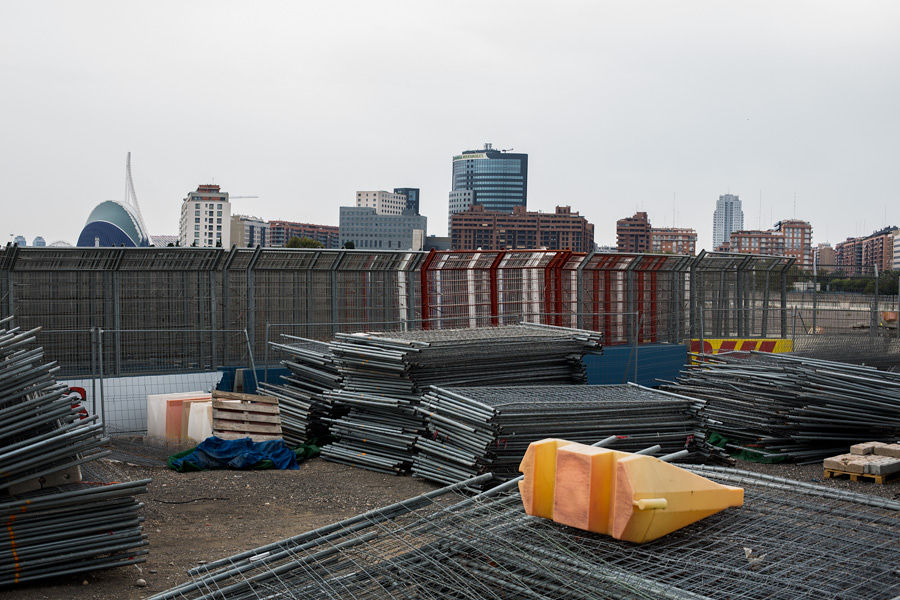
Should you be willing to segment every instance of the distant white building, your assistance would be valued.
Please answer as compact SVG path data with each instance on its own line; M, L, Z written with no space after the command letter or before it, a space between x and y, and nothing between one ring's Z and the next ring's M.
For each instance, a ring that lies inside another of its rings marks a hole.
M741 201L738 195L726 194L720 196L717 202L713 220L713 249L717 249L723 242L730 242L731 233L737 231L743 230L743 215Z
M183 247L216 247L231 248L231 207L228 193L221 191L219 185L199 185L196 191L189 192L182 202L179 229L179 245Z
M900 270L900 229L894 233L893 246L893 266L892 264L894 270Z
M382 190L378 191L356 191L356 206L361 207L374 208L377 215L402 215L407 206L407 195L400 193L395 193Z

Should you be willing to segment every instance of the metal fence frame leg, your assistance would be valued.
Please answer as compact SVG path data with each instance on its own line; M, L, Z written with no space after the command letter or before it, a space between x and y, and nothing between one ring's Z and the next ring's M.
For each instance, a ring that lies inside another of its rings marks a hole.
M104 371L103 366L104 362L103 339L103 329L98 327L98 363L99 385L100 412L101 416L102 430L104 436L108 435L107 426L107 417L105 408L104 385Z
M248 359L250 363L251 369L256 387L258 392L259 381L258 380L255 362L254 361L251 343L250 339L249 334L246 328L243 331L244 333L248 351Z

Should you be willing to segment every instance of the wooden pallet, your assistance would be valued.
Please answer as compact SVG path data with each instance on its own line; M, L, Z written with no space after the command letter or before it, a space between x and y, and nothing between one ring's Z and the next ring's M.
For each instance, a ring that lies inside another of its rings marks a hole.
M272 397L238 393L215 391L212 395L212 435L224 439L237 439L249 437L254 441L263 441L283 439L277 398Z
M836 478L844 475L849 476L850 480L855 482L860 480L860 478L871 480L878 484L882 484L900 474L896 473L889 475L879 475L864 473L856 473L832 469L824 468L824 478Z

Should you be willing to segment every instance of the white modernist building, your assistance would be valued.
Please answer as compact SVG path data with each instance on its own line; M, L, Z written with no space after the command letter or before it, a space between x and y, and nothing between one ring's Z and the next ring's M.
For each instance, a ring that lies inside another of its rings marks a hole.
M228 193L221 191L219 185L199 185L196 191L190 192L182 201L179 229L179 245L183 247L216 247L231 248L231 207Z
M405 194L389 192L381 190L379 191L356 191L356 206L361 207L374 208L377 215L402 215L407 205L407 197Z

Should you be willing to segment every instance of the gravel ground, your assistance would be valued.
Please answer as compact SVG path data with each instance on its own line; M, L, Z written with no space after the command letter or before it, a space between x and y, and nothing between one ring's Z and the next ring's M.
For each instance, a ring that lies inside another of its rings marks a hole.
M168 470L159 461L161 453L157 451L155 456L136 463L107 461L98 466L96 475L118 480L153 478L148 494L142 498L146 520L144 527L150 541L148 561L143 564L77 576L0 591L0 600L101 600L112 599L139 600L187 580L186 570L204 561L211 561L331 523L369 510L423 493L438 486L414 478L385 475L315 459L303 463L298 471L215 471L181 474ZM739 462L738 468L900 500L900 479L884 485L846 480L823 479L821 465L763 465ZM120 449L114 457L125 461L133 448ZM146 581L146 587L137 587L138 578Z

